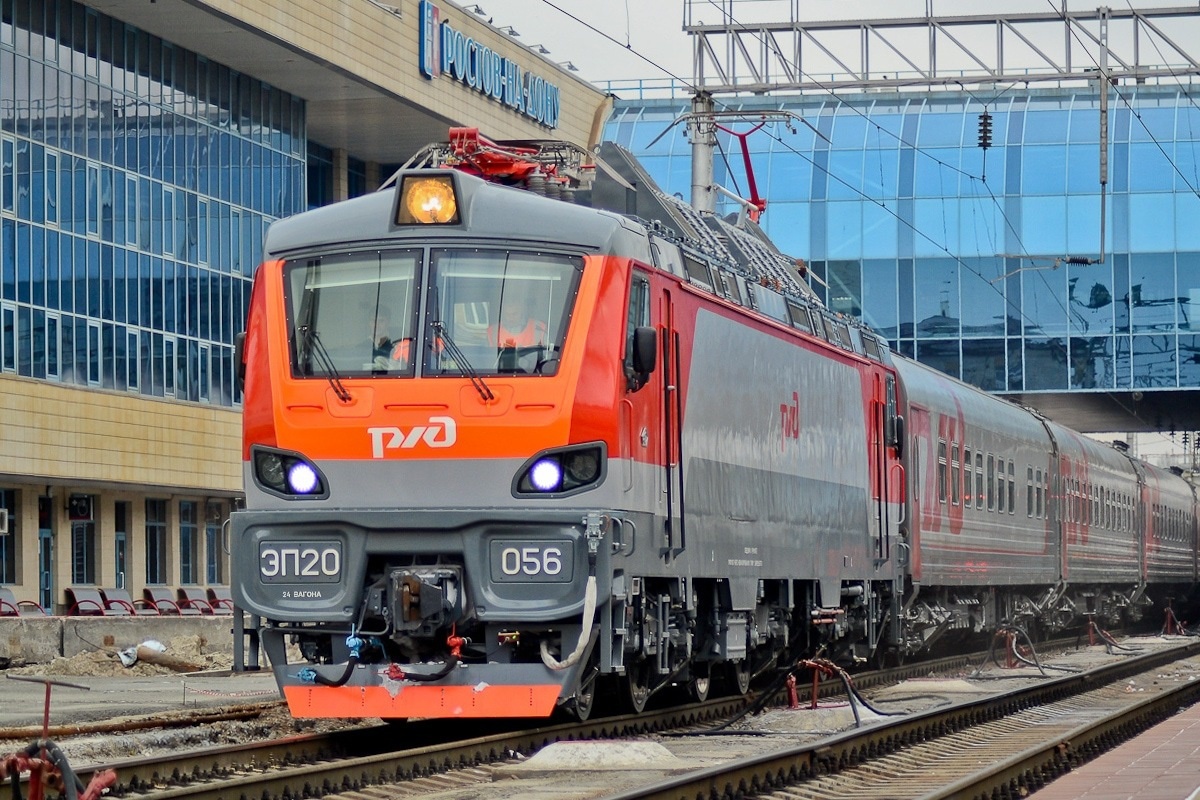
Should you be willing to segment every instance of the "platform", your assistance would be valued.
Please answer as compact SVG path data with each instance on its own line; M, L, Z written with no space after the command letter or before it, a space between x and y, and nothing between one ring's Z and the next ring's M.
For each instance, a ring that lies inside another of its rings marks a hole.
M1134 739L1095 759L1032 794L1034 800L1189 800L1200 798L1200 705L1194 705L1149 729Z
M280 699L271 671L249 672L224 671L185 674L93 676L49 675L44 678L50 681L50 726L81 726L118 719L151 715L168 715L197 710L270 703ZM40 728L43 722L45 703L45 684L28 680L41 680L38 676L22 675L17 679L0 671L0 734L15 729Z

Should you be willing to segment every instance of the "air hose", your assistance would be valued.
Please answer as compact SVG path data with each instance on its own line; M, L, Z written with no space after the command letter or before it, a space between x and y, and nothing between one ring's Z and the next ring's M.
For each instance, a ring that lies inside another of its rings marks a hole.
M297 678L303 682L330 687L340 687L347 683L357 665L360 663L360 652L364 642L353 630L347 638L346 644L350 652L344 671L338 678L334 679L327 678L312 668L301 669L297 674Z

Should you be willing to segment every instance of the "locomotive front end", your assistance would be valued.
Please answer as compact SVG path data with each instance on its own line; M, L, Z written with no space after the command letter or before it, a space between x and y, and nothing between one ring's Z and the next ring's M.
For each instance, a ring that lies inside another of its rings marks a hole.
M331 717L545 716L575 693L588 652L597 594L609 591L611 522L603 510L617 501L606 480L613 437L593 411L622 385L619 324L602 297L607 260L596 252L614 224L602 215L444 170L401 174L395 192L382 192L277 223L267 239L268 257L256 279L244 349L246 370L244 458L247 510L234 515L234 594L239 607L262 619L261 642L293 715ZM612 367L582 375L582 364L607 349Z

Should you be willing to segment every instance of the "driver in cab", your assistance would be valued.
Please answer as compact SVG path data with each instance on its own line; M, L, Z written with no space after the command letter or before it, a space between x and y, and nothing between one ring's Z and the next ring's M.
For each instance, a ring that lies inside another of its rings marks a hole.
M499 321L488 326L487 334L489 343L499 348L518 348L540 346L545 346L548 341L546 323L538 319L532 308L532 304L526 298L516 301L507 301L502 305Z

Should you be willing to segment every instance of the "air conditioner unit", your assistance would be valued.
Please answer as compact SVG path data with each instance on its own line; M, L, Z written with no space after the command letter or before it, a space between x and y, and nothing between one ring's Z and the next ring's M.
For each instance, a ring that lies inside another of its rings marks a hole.
M93 521L92 497L89 495L70 495L68 502L68 515L70 521Z
M8 535L9 531L9 513L7 508L0 508L0 535Z

